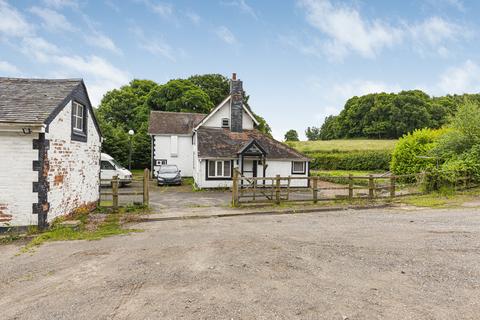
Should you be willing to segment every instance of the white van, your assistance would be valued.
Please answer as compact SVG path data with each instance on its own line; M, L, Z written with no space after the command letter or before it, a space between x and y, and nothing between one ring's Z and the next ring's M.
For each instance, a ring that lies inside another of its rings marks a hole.
M111 185L110 181L104 181L107 180L111 180L114 176L118 176L120 186L123 186L132 182L132 174L129 170L125 168L120 164L112 157L107 154L103 153L101 155L101 185L105 186L106 185Z

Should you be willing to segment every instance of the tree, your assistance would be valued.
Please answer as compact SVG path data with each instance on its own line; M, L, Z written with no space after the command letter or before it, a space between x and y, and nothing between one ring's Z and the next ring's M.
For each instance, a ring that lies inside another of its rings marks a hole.
M229 94L230 90L229 79L222 75L218 74L206 74L204 75L196 75L192 76L187 79L194 84L204 91L209 97L214 106L216 106L222 102Z
M320 130L318 127L314 127L314 126L312 127L307 127L305 134L308 140L311 141L320 140Z
M205 92L192 82L188 80L177 79L175 80L171 80L165 84L154 88L148 94L146 101L147 106L152 110L175 112L184 112L207 113L213 109L214 105L207 94Z
M320 131L320 139L353 138L361 137L372 138L398 138L416 129L425 128L439 128L446 124L449 118L463 102L465 97L480 102L480 94L471 95L436 97L431 97L419 90L412 90L395 93L382 93L368 94L363 96L350 98L338 116L327 117Z
M105 94L98 108L95 112L105 140L102 145L102 152L108 153L124 165L127 165L130 143L128 139L132 139L132 164L134 168L144 168L150 166L151 143L148 133L148 119L151 110L182 112L208 113L229 95L229 80L225 77L218 74L194 75L187 79L174 79L161 86L150 80L133 79L129 84L110 91ZM252 112L259 123L258 129L271 136L271 129L262 117ZM244 104L250 109L248 105L248 95L244 94ZM130 137L127 133L131 129L135 131L134 137Z
M287 131L285 135L285 141L299 141L298 134L296 130L292 129L288 131Z

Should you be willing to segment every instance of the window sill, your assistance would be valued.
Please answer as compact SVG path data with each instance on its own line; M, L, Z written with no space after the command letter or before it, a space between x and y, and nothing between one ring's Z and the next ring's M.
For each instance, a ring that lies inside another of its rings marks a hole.
M71 135L71 137L72 141L87 142L87 135L85 133L81 132L73 131Z

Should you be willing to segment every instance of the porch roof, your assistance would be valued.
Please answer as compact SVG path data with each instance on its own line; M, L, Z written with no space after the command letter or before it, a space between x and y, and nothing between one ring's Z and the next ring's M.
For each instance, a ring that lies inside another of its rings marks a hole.
M266 152L266 159L282 159L308 161L308 157L291 148L285 144L271 138L257 130L243 130L243 132L232 132L227 129L202 127L197 130L198 138L198 156L201 158L236 158L243 148L254 141Z

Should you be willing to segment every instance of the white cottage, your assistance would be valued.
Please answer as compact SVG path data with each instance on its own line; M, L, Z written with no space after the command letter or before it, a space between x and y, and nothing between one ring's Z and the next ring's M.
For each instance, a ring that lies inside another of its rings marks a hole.
M37 224L43 228L55 217L67 214L82 206L93 207L99 198L99 187L101 134L95 118L84 82L80 79L57 80L0 78L0 228L15 226L24 226Z
M252 113L243 103L243 92L242 83L234 74L231 81L230 95L208 114L183 113L152 111L150 115L149 126L149 133L152 139L152 172L156 172L162 164L174 164L178 166L184 176L192 176L198 188L209 188L230 187L233 173L233 167L237 168L244 177L271 177L278 174L282 176L309 176L309 165L307 157L284 144L275 140L256 129L258 123ZM292 180L292 186L307 186L308 181L304 180Z

